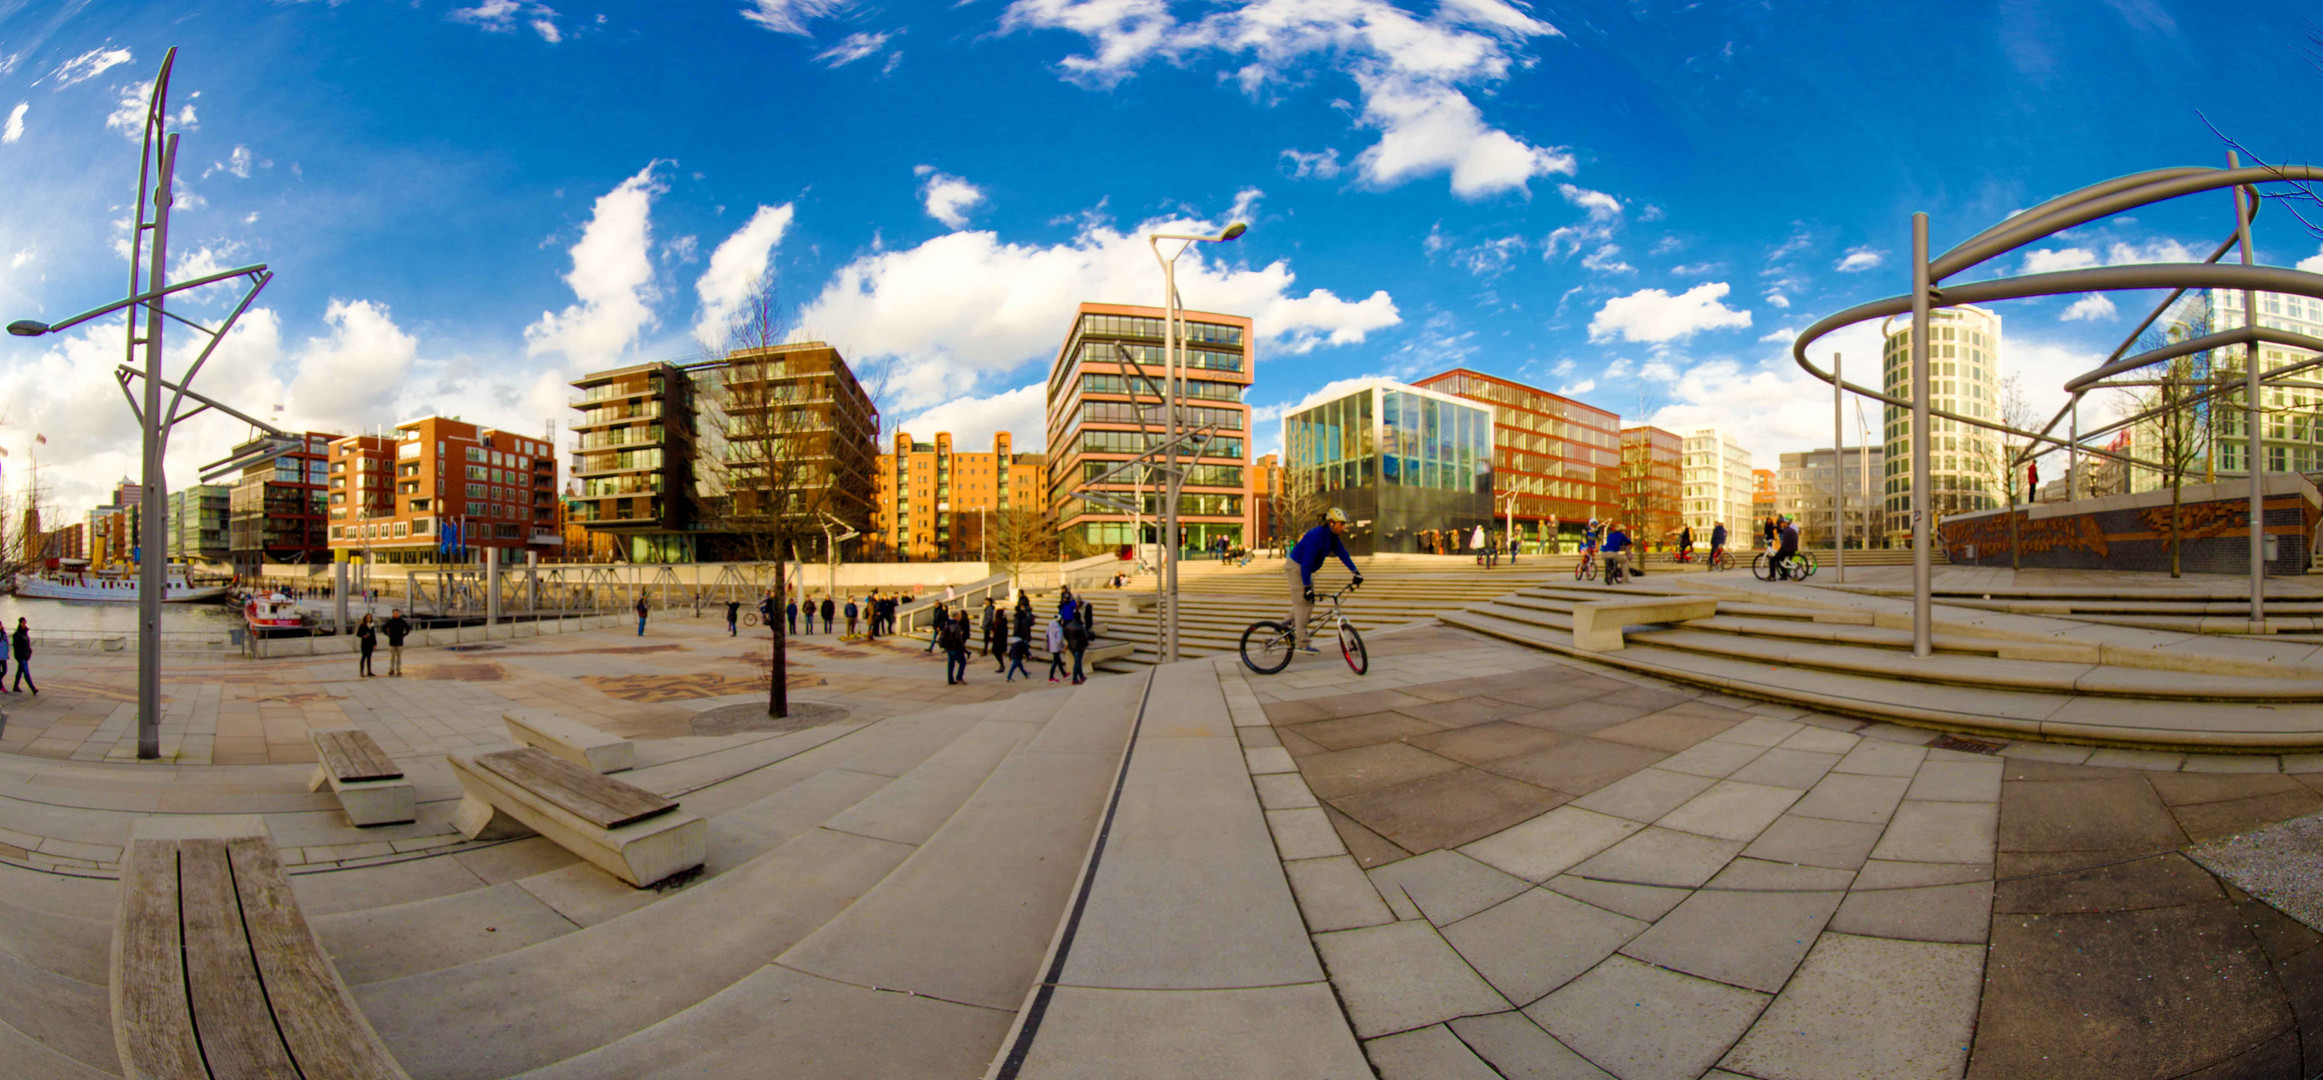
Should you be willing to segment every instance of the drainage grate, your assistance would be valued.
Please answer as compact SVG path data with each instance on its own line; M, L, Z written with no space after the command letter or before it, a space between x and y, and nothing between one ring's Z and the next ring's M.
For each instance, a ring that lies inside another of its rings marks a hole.
M1998 753L2006 744L1947 734L1928 744L1930 748L1990 755Z

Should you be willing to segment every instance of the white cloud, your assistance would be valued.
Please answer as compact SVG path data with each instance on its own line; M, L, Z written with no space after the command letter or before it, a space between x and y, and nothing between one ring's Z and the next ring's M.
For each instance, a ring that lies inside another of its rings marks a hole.
M512 31L521 19L547 42L554 44L562 41L562 34L555 22L557 12L537 0L481 0L475 7L453 10L447 17L454 21L471 23L487 31L499 33Z
M111 49L99 48L68 59L47 77L58 81L55 89L60 90L97 77L109 69L132 60L132 52L126 48Z
M530 25L545 41L553 44L561 42L562 34L553 20L553 13L544 8L539 10L544 14L531 20Z
M1777 327L1759 338L1759 342L1787 342L1794 340L1799 331L1795 328L1789 327Z
M1609 241L1621 221L1622 205L1618 198L1607 193L1585 189L1569 183L1559 184L1559 191L1568 203L1583 210L1585 215L1582 221L1553 230L1544 241L1544 257L1561 258L1577 253L1588 244L1601 244Z
M1508 269L1514 257L1525 250L1529 244L1520 236L1511 235L1497 239L1487 240L1456 252L1453 261L1478 277L1494 277Z
M119 96L115 108L106 117L106 126L121 133L133 142L142 140L152 87L146 84L134 84L119 88ZM199 126L195 106L188 100L169 121L170 127L179 132L194 130Z
M810 37L806 24L810 20L822 17L842 6L845 0L748 0L742 12L744 19L772 31Z
M1725 282L1705 283L1676 296L1660 289L1646 289L1607 301L1590 322L1589 340L1602 341L1617 337L1634 342L1665 342L1684 338L1705 330L1748 327L1751 323L1750 311L1729 309L1721 301L1731 289Z
M36 247L28 246L16 252L10 259L9 265L12 270L22 268L30 264L37 256Z
M2298 269L2305 272L2323 274L2323 249L2319 249L2317 254L2301 260L2297 265Z
M0 130L0 144L11 144L17 142L23 135L25 128L25 120L30 102L20 102L9 114L5 124L4 130Z
M892 35L885 32L874 33L858 32L849 35L830 48L816 55L815 59L826 63L828 67L837 68L863 59L875 54L886 45Z
M1834 270L1844 273L1856 273L1876 268L1884 262L1884 254L1867 246L1859 246L1848 250L1845 255L1834 263Z
M759 205L749 221L716 247L695 286L699 306L692 336L706 348L718 348L727 337L733 317L747 302L753 289L767 277L771 253L780 243L794 217L793 204L786 203L779 206Z
M273 163L269 160L260 162L246 146L236 145L230 153L227 162L214 162L200 174L205 179L218 172L225 172L242 179L248 179L257 167L271 167Z
M1765 301L1770 305L1779 309L1788 309L1791 305L1790 299L1783 293L1779 291L1769 291L1764 296Z
M984 190L961 178L943 173L928 164L915 167L915 173L923 178L921 196L927 214L954 230L965 228L968 222L967 210L985 200Z
M1260 203L1265 193L1261 189L1254 187L1247 187L1238 191L1227 214L1227 220L1231 222L1237 221L1248 224L1256 222Z
M1311 176L1318 179L1333 179L1343 171L1337 148L1328 148L1318 152L1305 152L1295 149L1283 149L1280 156L1286 160L1293 179L1304 179Z
M561 353L572 367L582 370L607 367L632 345L654 316L651 305L660 298L652 276L650 211L652 200L667 189L656 175L657 160L595 201L591 220L570 250L574 267L564 277L579 301L558 313L545 313L525 331L528 356Z
M2097 266L2099 261L2095 253L2083 248L2070 247L2061 249L2035 249L2026 251L2022 265L2022 272L2028 274L2073 270Z
M2139 245L2118 242L2108 245L2106 262L2110 265L2153 263L2200 263L2207 255L2173 239L2161 238Z
M367 300L347 301L333 299L326 309L325 319L331 329L330 336L310 339L294 358L296 373L288 389L290 409L306 421L323 425L325 430L358 431L397 420L391 409L417 358L417 341L395 324L387 307Z
M1035 452L1044 450L1046 387L1043 381L988 396L959 398L924 410L898 425L894 430L912 434L916 440L930 440L939 432L951 432L955 449L982 451L990 449L994 432L1009 432L1014 452Z
M1771 264L1804 250L1811 246L1813 242L1811 234L1803 227L1799 227L1785 241L1769 250L1765 261Z
M1598 383L1592 379L1562 386L1555 392L1561 396L1572 398L1577 398L1593 391Z
M1256 0L1180 24L1165 0L1013 0L1001 19L1002 30L1058 29L1080 34L1092 45L1089 54L1066 57L1058 66L1067 78L1086 85L1111 86L1157 56L1182 65L1206 54L1219 54L1244 92L1256 97L1272 84L1296 82L1303 64L1327 56L1354 79L1362 95L1357 123L1380 132L1379 140L1354 158L1364 181L1387 187L1424 175L1448 174L1454 194L1471 199L1526 188L1532 177L1575 172L1575 158L1560 148L1535 146L1487 123L1464 87L1501 83L1521 60L1516 51L1529 38L1561 36L1561 32L1504 0L1452 0L1423 20L1385 0ZM1303 155L1295 157L1303 176L1315 170Z
M2085 295L2071 304L2061 316L2061 321L2091 321L2112 319L2118 314L2114 304L2106 295L2092 293Z
M1143 234L1154 231L1211 233L1221 226L1211 221L1157 220L1119 231L1099 221L1086 221L1072 240L1049 246L1005 243L990 231L954 231L907 249L872 251L843 266L800 316L804 332L837 344L849 358L887 368L878 378L884 403L900 412L924 408L972 390L981 379L1052 358L1079 302L1154 303L1162 287ZM1395 302L1384 289L1355 301L1318 288L1294 294L1295 276L1283 260L1255 269L1223 263L1213 245L1198 245L1178 262L1178 288L1190 308L1252 316L1265 347L1299 354L1320 346L1360 343L1369 332L1399 323Z
M1635 268L1628 263L1619 259L1620 246L1612 244L1604 244L1596 251L1582 259L1582 264L1585 268L1602 273L1624 274L1635 273Z

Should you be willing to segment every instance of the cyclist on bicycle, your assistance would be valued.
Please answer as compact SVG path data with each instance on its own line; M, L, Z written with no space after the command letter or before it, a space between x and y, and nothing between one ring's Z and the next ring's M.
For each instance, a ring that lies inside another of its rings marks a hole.
M1694 539L1690 524L1682 527L1678 540L1679 561L1692 561L1692 555L1694 547Z
M1363 580L1342 540L1350 521L1342 509L1333 506L1326 515L1324 523L1309 529L1292 549L1285 565L1285 574L1291 600L1291 623L1296 631L1298 648L1309 653L1318 652L1311 644L1309 623L1315 595L1311 578L1329 557L1336 556L1354 577L1350 587L1360 585Z
M1722 520L1714 523L1710 541L1711 553L1710 559L1714 569L1719 557L1726 545L1728 536L1726 527Z
M1613 522L1606 532L1602 545L1603 555L1609 575L1617 572L1625 581L1632 565L1631 540L1619 522Z
M1791 564L1797 555L1799 540L1797 528L1790 516L1780 516L1776 530L1780 545L1771 560L1775 580L1787 580L1791 575Z

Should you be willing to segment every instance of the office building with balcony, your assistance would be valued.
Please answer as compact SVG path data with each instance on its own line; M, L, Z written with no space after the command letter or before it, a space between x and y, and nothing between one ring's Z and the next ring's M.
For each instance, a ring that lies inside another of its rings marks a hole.
M1159 540L1159 477L1134 468L1099 483L1100 476L1166 441L1162 399L1164 375L1163 309L1128 305L1082 303L1049 372L1046 403L1048 499L1066 558ZM1178 512L1182 545L1198 548L1221 536L1239 547L1246 528L1249 408L1244 400L1253 372L1252 322L1248 317L1181 310L1181 428L1209 432L1200 444L1180 446L1179 459L1186 472ZM1135 513L1075 494L1084 484L1114 502L1139 507Z
M1996 313L1968 304L1932 311L1928 355L1930 408L1988 421L1999 421L2001 319ZM2002 445L1994 433L1940 417L1930 416L1931 507L1938 521L1949 515L1993 508L2000 504L1999 472L2005 468ZM1910 408L1884 406L1883 470L1884 532L1894 546L1905 547L1911 534L1912 497ZM1883 375L1886 394L1908 400L1911 395L1910 370L1911 320L1899 319L1883 345Z
M1751 455L1730 432L1720 426L1699 427L1682 433L1681 495L1685 522L1695 532L1698 542L1705 542L1716 524L1723 523L1728 528L1730 549L1747 550L1761 541L1753 500L1754 481Z
M179 562L221 561L229 557L228 526L232 487L218 484L198 484L167 493L168 513L166 525L169 541L169 558Z
M1777 478L1777 510L1797 521L1802 544L1820 548L1834 545L1835 498L1845 502L1845 540L1849 548L1878 544L1880 510L1878 485L1885 472L1882 448L1855 446L1836 453L1830 448L1780 454Z
M524 562L529 554L555 554L564 541L556 526L557 470L555 448L545 437L494 430L453 418L427 417L397 425L391 435L345 437L329 444L329 542L335 558L382 564L464 563L479 560L486 549L500 549L503 562Z
M341 436L319 432L256 437L236 446L217 472L205 472L205 480L241 470L229 486L228 533L229 555L238 573L257 574L266 563L294 564L319 562L329 557L326 492L329 445Z
M1569 540L1575 544L1590 518L1609 519L1618 512L1621 487L1621 440L1619 415L1517 382L1459 367L1415 382L1414 386L1452 395L1490 407L1494 421L1491 433L1494 515L1504 523L1512 517L1518 535L1530 542Z
M574 488L565 499L569 524L617 538L621 557L640 563L765 558L757 539L770 535L769 518L783 516L783 528L802 538L825 536L826 514L867 537L872 532L879 414L839 353L826 343L813 341L736 351L716 360L690 364L650 363L586 375L572 383L583 395L570 403L582 416L571 425ZM860 553L870 545L860 537L841 551Z
M1000 516L1031 513L1046 527L1047 466L1044 454L1013 452L1010 432L996 432L991 452L956 452L950 432L938 432L932 443L915 441L908 433L897 432L891 452L878 455L872 556L913 560L985 560L991 555L989 540L995 531L1011 527Z
M1644 424L1620 429L1622 459L1618 516L1635 539L1655 545L1673 544L1686 523L1683 511L1683 440L1677 433ZM1699 536L1696 542L1706 546L1708 536Z
M1367 380L1340 396L1284 416L1283 427L1286 484L1310 485L1320 505L1340 507L1356 523L1346 538L1351 553L1420 552L1425 534L1468 534L1477 527L1497 528L1494 503L1493 408L1461 397L1381 379ZM1284 522L1285 531L1304 529L1304 524Z

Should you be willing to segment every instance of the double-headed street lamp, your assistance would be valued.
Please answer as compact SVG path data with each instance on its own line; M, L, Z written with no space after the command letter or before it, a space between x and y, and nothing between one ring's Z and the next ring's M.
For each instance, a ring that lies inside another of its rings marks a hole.
M1149 244L1165 274L1164 365L1165 432L1164 437L1164 487L1161 510L1162 543L1156 545L1162 562L1157 605L1162 614L1162 635L1157 643L1158 661L1165 664L1179 659L1177 589L1178 504L1184 477L1177 464L1181 391L1180 361L1184 347L1178 329L1181 302L1174 281L1174 262L1197 242L1222 242L1234 240L1248 231L1245 222L1233 222L1216 235L1176 234L1149 234ZM1158 249L1163 240L1183 241L1177 251L1165 257Z

